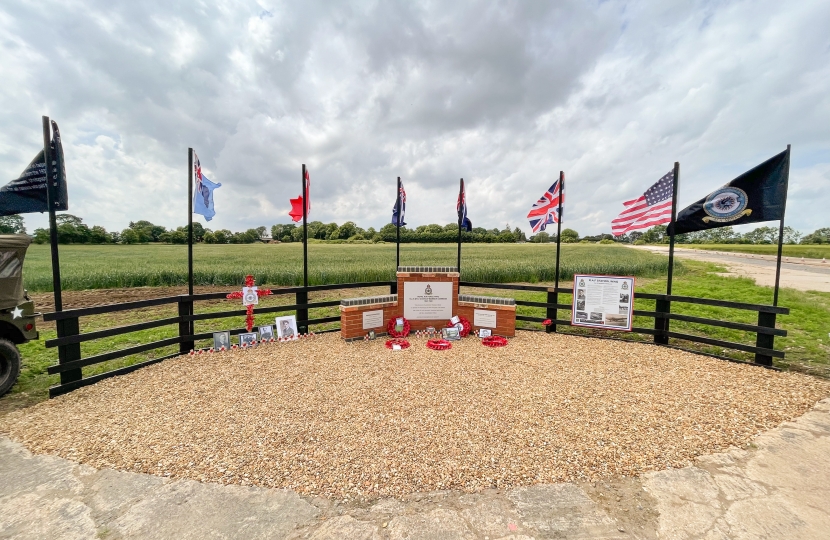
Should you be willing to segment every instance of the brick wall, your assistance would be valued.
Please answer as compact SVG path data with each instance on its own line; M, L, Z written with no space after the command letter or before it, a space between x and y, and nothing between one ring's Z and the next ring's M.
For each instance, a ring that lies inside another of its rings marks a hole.
M402 315L402 311L399 310L397 301L391 303L362 305L358 306L340 306L341 318L341 337L346 340L357 339L362 339L370 330L374 330L377 335L386 333L386 323L393 317L397 317ZM379 327L363 329L363 313L367 311L375 311L383 309L383 325Z
M474 312L476 309L492 311L496 311L496 327L491 329L493 334L508 337L515 337L516 315L515 306L459 302L458 314L467 318L470 322L474 331L476 331L481 328L490 328L475 325L475 321Z

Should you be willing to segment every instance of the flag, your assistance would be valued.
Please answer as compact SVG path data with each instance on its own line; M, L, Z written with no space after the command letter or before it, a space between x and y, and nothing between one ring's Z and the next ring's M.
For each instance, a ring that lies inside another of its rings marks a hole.
M679 234L727 226L783 219L786 198L789 167L789 154L786 150L748 171L681 211L678 215L674 233Z
M17 179L11 181L0 189L0 216L37 212L44 212L49 210L47 202L47 169L44 152L42 148ZM54 197L55 211L63 211L68 210L68 195L64 157L60 133L56 122L52 121L52 137L51 141L52 167L51 175L54 183Z
M468 232L472 231L472 225L470 220L467 216L467 209L464 185L463 178L460 182L460 189L457 206L458 217L461 229Z
M612 233L616 236L620 236L628 232L639 229L646 229L658 225L671 222L672 199L674 176L674 169L661 178L640 197L623 203L626 208L612 222Z
M564 193L561 192L560 180L557 180L546 192L540 199L533 204L527 216L533 233L537 233L545 230L547 224L551 224L558 223L562 217L559 213L560 198L564 206Z
M216 188L221 187L221 183L213 183L202 173L198 157L194 151L193 159L195 187L193 205L193 213L205 216L206 221L210 221L216 214L214 206L213 192Z
M406 201L406 192L401 181L399 185L399 190L398 197L393 207L391 224L398 226L404 226L407 224L402 220L404 220ZM400 222L398 221L397 210L399 200L401 208Z
M289 213L289 215L295 223L303 220L303 201L305 197L306 203L305 209L307 217L310 213L310 178L308 169L306 169L304 178L305 182L305 193L300 195L297 199L290 199L290 201L292 208Z

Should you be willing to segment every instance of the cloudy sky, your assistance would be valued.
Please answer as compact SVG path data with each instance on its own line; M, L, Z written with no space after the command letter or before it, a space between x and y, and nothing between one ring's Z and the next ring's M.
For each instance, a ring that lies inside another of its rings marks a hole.
M307 163L312 179L312 219L379 227L390 219L397 175L402 177L408 194L407 221L411 225L454 222L458 178L465 178L471 222L488 228L519 225L529 232L526 211L564 169L568 183L565 223L583 234L607 232L623 201L637 196L680 161L680 208L793 144L787 223L805 232L830 224L830 4L826 0L692 1L419 2L140 1L10 0L0 6L0 167L7 180L17 177L42 145L40 115L51 115L62 128L70 189L70 212L109 230L124 228L130 220L146 219L170 227L187 223L187 147L195 148L210 179L224 184L216 193L217 216L208 226L236 230L288 221L289 199L300 194L300 164ZM43 215L26 215L29 230L47 223Z

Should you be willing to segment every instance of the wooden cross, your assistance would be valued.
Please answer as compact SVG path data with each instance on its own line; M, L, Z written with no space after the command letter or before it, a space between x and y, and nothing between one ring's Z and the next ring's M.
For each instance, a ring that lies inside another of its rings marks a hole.
M246 322L246 327L248 332L252 331L254 319L253 314L254 305L258 303L258 297L272 295L271 289L258 289L255 284L255 281L252 275L247 275L245 279L245 284L242 291L233 292L226 295L226 299L242 299L247 309Z

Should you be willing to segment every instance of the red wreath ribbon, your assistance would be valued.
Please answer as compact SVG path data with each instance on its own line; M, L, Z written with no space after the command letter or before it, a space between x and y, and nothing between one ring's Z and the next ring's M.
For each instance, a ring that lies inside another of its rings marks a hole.
M411 327L410 324L406 318L402 318L403 320L403 329L401 332L397 332L395 329L397 317L393 317L387 324L387 333L394 338L405 337L409 335Z
M459 321L462 326L462 328L459 332L460 337L464 337L468 336L471 329L471 325L468 319L462 316L459 316ZM453 328L456 326L449 320L446 326L448 328Z
M486 346L495 348L496 347L501 347L506 346L508 342L507 339L501 336L489 336L481 339L482 344Z
M544 319L546 320L542 321L542 325L546 326L550 326L552 323L551 319Z
M400 345L401 349L405 349L410 347L410 343L405 339L394 338L396 339L392 339L385 341L385 347L392 350L394 345Z
M433 350L446 350L451 348L452 346L450 342L446 340L442 339L429 339L426 344L427 347Z

